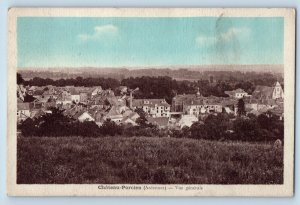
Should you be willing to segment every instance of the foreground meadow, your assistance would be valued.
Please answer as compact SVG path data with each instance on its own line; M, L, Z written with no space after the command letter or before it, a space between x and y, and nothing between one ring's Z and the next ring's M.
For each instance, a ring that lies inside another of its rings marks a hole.
M274 148L272 144L237 142L224 142L188 139L166 138L134 137L129 138L121 137L87 138L75 137L18 137L17 148L17 183L22 184L100 184L121 184L125 183L132 184L283 184L283 148Z

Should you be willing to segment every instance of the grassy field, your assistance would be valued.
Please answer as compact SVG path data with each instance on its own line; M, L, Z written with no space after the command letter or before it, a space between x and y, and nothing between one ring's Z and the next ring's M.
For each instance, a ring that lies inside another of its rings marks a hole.
M260 144L231 142L231 143L190 139L133 137L129 138L122 137L90 138L64 137L58 138L39 137L18 137L17 158L17 184L60 184L103 183L107 184L128 183L175 184L283 184L283 148L274 148L269 144Z

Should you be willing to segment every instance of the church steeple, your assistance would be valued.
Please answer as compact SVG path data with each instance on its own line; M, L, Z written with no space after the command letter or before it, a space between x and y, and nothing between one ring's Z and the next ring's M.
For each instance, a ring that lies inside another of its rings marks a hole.
M279 82L277 81L274 85L273 90L273 94L272 98L274 99L283 98L283 90Z

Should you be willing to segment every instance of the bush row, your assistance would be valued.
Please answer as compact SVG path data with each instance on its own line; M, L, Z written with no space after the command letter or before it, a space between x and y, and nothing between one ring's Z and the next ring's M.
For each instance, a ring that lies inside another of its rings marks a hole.
M80 122L64 115L62 110L53 109L51 114L47 114L35 119L28 118L18 126L23 136L55 136L53 137L66 136L99 137L104 136L127 136L166 137L203 139L212 140L228 140L251 141L273 141L277 139L283 140L284 132L283 121L279 120L279 118L271 113L262 114L257 117L254 115L243 116L235 118L223 113L216 115L210 115L203 120L193 123L191 127L184 127L181 129L159 129L158 126L147 123L145 118L137 120L138 124L137 126L125 125L119 125L110 120L107 120L99 127L95 122L89 121Z

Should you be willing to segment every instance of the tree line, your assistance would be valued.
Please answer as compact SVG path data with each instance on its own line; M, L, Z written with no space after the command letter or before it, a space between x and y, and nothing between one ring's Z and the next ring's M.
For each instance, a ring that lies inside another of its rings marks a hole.
M64 115L62 110L56 108L52 108L52 113L47 113L40 117L32 119L30 117L18 125L18 128L25 137L29 136L52 137L70 136L93 137L100 137L109 136L118 137L125 136L129 137L134 136L157 137L193 138L195 139L218 140L224 141L228 140L249 141L272 141L279 139L283 141L284 131L283 121L279 120L279 117L269 112L256 116L252 114L245 115L241 115L237 117L232 116L225 113L220 113L216 115L210 114L206 118L193 123L191 127L184 127L181 129L176 129L172 128L168 129L159 129L157 125L154 125L147 122L147 118L141 113L140 118L137 119L138 126L117 124L111 120L107 120L99 127L94 121L86 121L82 122Z
M83 87L101 86L104 90L109 88L113 90L118 94L118 86L126 86L132 89L139 88L139 90L134 93L134 97L143 99L148 98L164 98L169 103L171 103L173 97L178 94L195 94L199 90L202 96L209 96L211 95L219 97L229 97L225 92L240 88L244 89L247 93L251 94L257 85L271 85L276 81L276 77L272 75L261 74L261 78L254 79L249 77L249 80L240 79L233 77L228 77L225 72L227 78L219 78L223 80L216 81L212 78L208 79L203 79L196 81L179 81L167 76L149 77L151 76L131 77L120 80L109 78L84 78L80 77L67 79L60 79L56 80L45 78L35 77L29 80L24 80L20 74L17 74L17 83L31 86L45 86L50 85L62 87L67 86L85 86Z
M283 141L284 133L284 126L283 121L279 120L279 117L269 112L269 113L260 114L258 117L252 114L248 114L248 116L242 116L235 118L230 119L230 118L227 114L210 115L205 119L203 123L198 122L193 124L188 130L188 133L183 133L189 137L199 139L224 140L253 141L275 141L277 138Z

